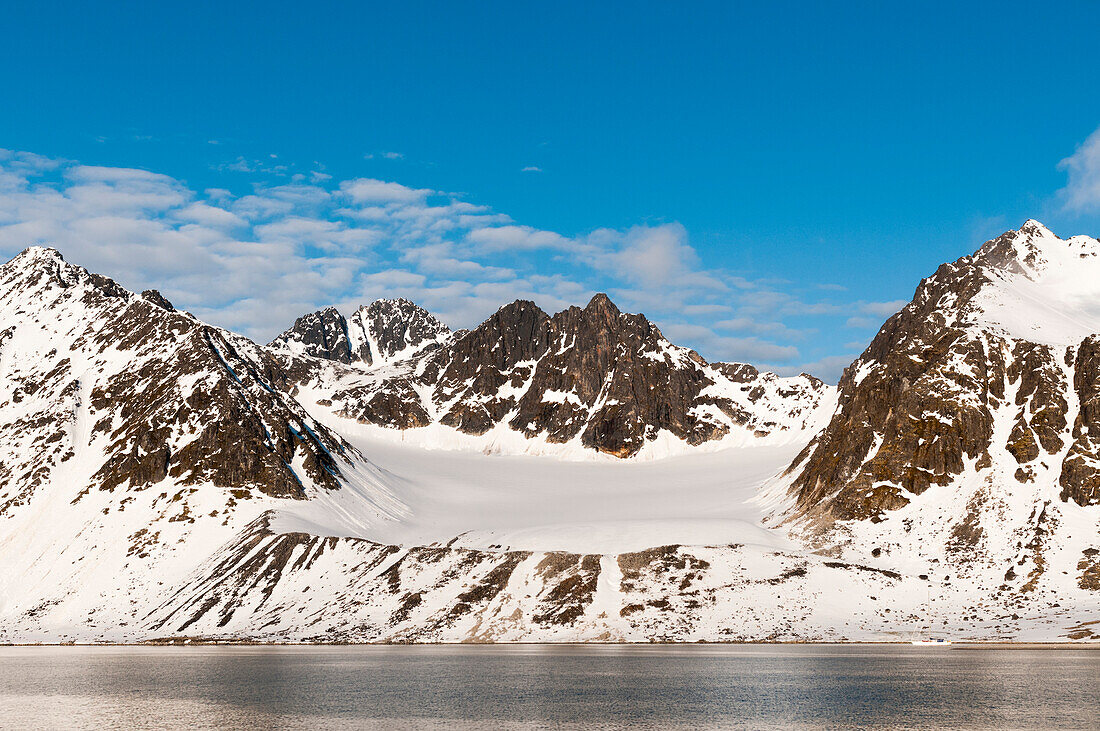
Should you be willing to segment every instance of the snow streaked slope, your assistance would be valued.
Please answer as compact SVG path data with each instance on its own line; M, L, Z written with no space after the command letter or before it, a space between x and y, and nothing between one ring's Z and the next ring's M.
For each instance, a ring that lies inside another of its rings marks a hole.
M298 500L354 501L354 524L360 528L401 514L403 508L374 476L368 463L279 389L283 377L265 352L246 339L209 326L175 309L155 292L131 294L112 281L64 261L57 251L35 246L0 267L0 597L0 623L23 631L45 621L56 639L62 631L77 638L90 627L115 626L123 632L159 593L188 576L202 561L268 509Z
M282 356L175 311L156 293L133 295L108 280L64 263L55 252L33 250L0 271L0 424L17 437L0 443L0 641L129 641L187 637L288 641L624 641L905 639L933 627L961 639L1089 639L1100 622L1100 565L1090 424L1100 415L1100 338L1087 338L1065 350L1017 340L974 324L968 304L993 280L975 266L947 265L848 371L831 424L768 489L773 496L799 478L802 490L787 496L796 538L760 526L761 511L773 505L748 499L804 443L828 401L743 366L707 364L668 343L641 317L621 314L604 299L566 312L555 324L520 302L456 356L442 359L432 387L460 423L534 402L539 430L492 427L554 448L579 403L588 414L621 417L614 440L588 444L653 447L705 437L695 454L658 460L563 459L422 449L399 442L404 432L359 424L300 383L293 368L332 362ZM678 406L667 433L645 420L685 393L712 398L709 368L741 390L747 415L738 415L737 393ZM661 394L642 393L638 410L610 410L610 389L638 375ZM717 414L691 415L700 404L736 420L744 440L716 438ZM476 353L530 349L522 333L535 334L537 359L478 360ZM769 424L772 412L796 414L801 427L748 434L746 423ZM990 264L1025 232L1013 232L979 253ZM585 356L600 350L628 355L611 370ZM561 335L571 328L595 345L573 350ZM407 378L409 365L387 362L376 371ZM635 328L627 352L613 331L618 325ZM426 375L432 359L414 358L411 373ZM518 392L542 368L540 389ZM371 380L376 370L358 368L354 377ZM504 439L491 430L462 437Z
M374 394L392 387L393 381L409 382L405 367L418 367L415 363L408 366L386 366L364 373L328 363L319 364L317 379L297 387L297 398L313 415L341 433L361 435L377 442L403 444L430 451L454 451L483 454L540 456L564 461L621 462L623 458L590 448L579 433L566 441L555 440L544 432L526 434L511 427L509 422L519 416L519 406L513 408L496 424L480 434L466 433L442 421L448 406L433 404L430 388L410 388L417 405L427 416L427 424L399 429L373 424L363 418L355 418L363 392ZM704 398L722 401L726 411L709 404L697 407L697 412L721 426L721 436L694 445L666 429L655 429L629 460L648 461L752 447L774 448L805 444L828 420L836 406L836 390L808 376L782 377L766 371L753 376L748 383L730 379L715 369ZM599 407L578 407L582 419L590 419ZM552 400L558 396L552 392L548 396Z
M1061 241L1034 220L983 245L975 254L942 266L919 286L912 301L888 321L865 352L846 371L839 385L839 407L828 426L813 440L768 494L776 522L793 529L803 541L852 562L930 577L930 598L943 602L942 595L968 595L973 608L962 617L976 623L991 615L1058 616L1064 607L1100 608L1100 376L1100 336L1090 333L1097 323L1084 301L1100 302L1100 278L1091 278L1100 244L1083 236ZM1079 637L1100 634L1083 627Z
M430 642L568 642L904 640L920 632L930 617L922 607L926 581L809 555L740 546L668 546L617 555L474 550L449 547L398 547L357 540L272 533L260 524L219 555L215 563L151 612L146 631L150 637L248 638L304 640ZM1044 638L1065 637L1066 617L992 623L979 636L989 636L1003 626ZM941 629L956 629L963 597L951 597L947 622L934 615Z
M168 630L275 639L380 639L405 634L437 639L464 639L470 630L446 618L480 612L469 585L497 581L519 565L515 552L416 546L420 542L556 546L575 541L581 550L620 551L668 540L776 542L754 522L757 511L743 501L753 482L777 470L791 450L763 449L744 463L733 452L708 464L638 463L620 475L611 463L570 464L531 457L513 464L502 457L434 452L430 456L364 440L361 445L384 460L379 467L289 396L286 375L263 348L177 311L154 291L135 296L107 279L65 262L55 250L31 249L0 269L0 311L5 326L0 347L0 418L6 437L0 444L0 641L139 640ZM589 635L571 608L588 601L572 594L576 576L565 556L524 551L526 557L540 555L531 588L551 612L512 622L511 637L547 638ZM393 558L418 555L431 571L387 574L384 596L363 596L381 563L330 564L330 556L366 554ZM598 606L613 607L623 589L612 579L617 552L578 561L576 570L593 579L606 564ZM356 606L389 604L394 591L399 603L387 626L359 627ZM743 465L751 470L724 496L721 473ZM270 601L292 585L298 602ZM443 617L407 620L435 605ZM432 596L414 613L411 597L421 591ZM640 627L644 612L623 625Z

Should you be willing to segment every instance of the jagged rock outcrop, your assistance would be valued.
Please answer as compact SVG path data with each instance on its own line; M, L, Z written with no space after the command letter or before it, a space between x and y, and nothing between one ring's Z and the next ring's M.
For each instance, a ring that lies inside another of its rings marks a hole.
M302 354L349 364L355 360L363 360L365 356L369 358L370 354L356 352L353 358L351 341L346 320L335 307L329 307L303 315L297 319L292 327L273 340L271 345L293 349Z
M965 470L988 470L997 451L1010 453L1021 481L1035 479L1035 461L1060 465L1062 496L1084 506L1095 502L1091 462L1094 451L1087 426L1094 415L1088 409L1099 383L1096 339L1085 331L1067 332L1064 320L1047 323L1047 331L1026 332L1037 340L1021 338L1017 323L1004 323L1003 316L1011 313L1022 281L1042 290L1046 281L1052 288L1065 269L1096 261L1100 244L1083 236L1063 242L1034 220L983 245L975 254L943 266L920 284L912 302L888 320L863 354L844 373L839 385L839 408L829 425L810 443L791 467L799 509L831 519L873 518L904 505L931 486L952 484ZM1077 313L1064 312L1071 325ZM1027 328L1035 325L1021 312ZM1002 421L1008 433L997 433Z
M982 589L985 602L1010 602L1038 594L1053 604L1089 582L1090 563L1078 558L1097 547L1100 464L1093 434L1100 384L1100 323L1086 304L1100 294L1100 241L1082 236L1061 240L1034 220L1021 227L986 243L974 254L944 265L919 285L912 301L887 321L865 352L845 371L838 387L839 403L833 418L792 463L783 481L793 502L778 511L784 521L824 550L874 563L894 556L941 565L946 581L963 579Z
M276 360L243 338L209 326L176 309L154 290L135 296L108 279L67 263L55 250L34 247L0 268L0 313L5 324L0 392L0 431L7 435L0 449L0 514L21 503L71 459L88 470L87 483L74 483L72 499L78 501L90 490L141 490L172 477L178 486L209 484L240 496L253 491L277 497L304 498L307 485L337 489L345 442L314 422L285 391L290 385Z
M602 293L582 308L572 307L551 316L529 301L517 301L501 308L477 328L414 354L403 363L376 371L323 366L279 339L289 373L321 395L320 401L340 415L376 425L406 429L437 423L475 437L504 428L543 444L574 444L618 457L631 457L665 434L692 446L729 437L751 440L771 436L794 439L813 428L831 405L832 389L809 375L784 379L743 364L708 363L694 351L672 345L645 316L622 312Z
M405 299L378 300L357 309L350 318L345 318L332 306L299 317L292 327L274 339L269 346L302 355L345 363L380 364L409 357L447 340L451 334L449 328L424 309Z

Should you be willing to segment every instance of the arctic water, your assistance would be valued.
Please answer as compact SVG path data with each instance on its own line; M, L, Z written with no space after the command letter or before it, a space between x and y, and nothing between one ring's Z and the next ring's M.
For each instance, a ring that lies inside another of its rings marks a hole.
M0 725L13 728L449 728L776 728L1095 728L1100 714L1100 647L833 645L532 645L495 646L405 646L2 647L0 651Z

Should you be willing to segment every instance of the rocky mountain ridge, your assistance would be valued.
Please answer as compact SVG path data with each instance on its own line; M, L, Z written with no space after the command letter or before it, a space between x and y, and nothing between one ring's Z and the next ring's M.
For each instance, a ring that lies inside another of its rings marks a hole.
M330 360L346 364L357 363L374 366L411 357L419 352L447 341L451 335L450 329L427 311L406 299L381 300L359 307L348 319L333 306L304 315L296 320L293 326L272 341L269 346L297 354Z
M475 329L423 340L404 350L405 361L389 361L383 369L348 360L342 343L335 349L291 347L287 344L326 342L326 327L338 333L338 313L327 309L299 318L295 326L272 342L299 386L337 414L367 424L399 429L417 429L437 424L474 437L511 431L526 441L547 445L570 445L619 457L633 457L661 437L693 446L726 440L741 443L771 437L772 441L795 439L814 428L831 403L832 389L811 375L783 378L745 364L709 363L694 351L671 344L648 318L619 311L606 295L599 294L583 308L572 307L551 316L527 300L507 304ZM417 308L417 322L432 317Z
M289 385L274 359L246 339L205 324L177 310L155 290L133 295L109 279L68 263L53 249L30 248L0 269L0 286L4 293L3 379L0 383L0 414L6 417L5 434L4 474L7 487L20 486L0 510L45 482L51 469L73 458L91 442L102 448L93 476L93 489L142 489L171 475L187 484L208 481L224 489L253 490L278 497L305 497L307 484L335 489L342 465L338 455L349 448L339 437L312 421L295 401L283 393ZM36 447L50 453L26 462L19 458L36 452ZM289 465L300 461L299 472Z
M974 254L944 265L919 285L912 302L888 320L864 353L845 371L839 385L839 405L830 423L810 442L788 470L785 480L790 503L780 517L816 545L874 565L892 555L933 566L943 581L964 579L983 587L988 602L1024 595L1053 608L1077 591L1096 591L1100 548L1100 464L1095 436L1100 368L1100 337L1090 332L1098 323L1081 305L1100 292L1100 242L1084 236L1061 240L1036 221L987 242Z

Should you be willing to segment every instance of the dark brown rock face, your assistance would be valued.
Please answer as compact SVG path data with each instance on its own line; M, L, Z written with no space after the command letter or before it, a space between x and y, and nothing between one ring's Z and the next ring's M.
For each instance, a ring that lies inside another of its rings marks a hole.
M831 422L803 451L789 469L798 512L825 521L869 518L877 520L934 485L949 485L966 470L985 471L1005 452L1019 465L1014 478L1022 483L1034 479L1037 467L1057 463L1070 441L1074 442L1061 469L1062 498L1085 505L1100 499L1098 471L1091 466L1097 453L1087 424L1100 415L1089 410L1100 388L1100 349L1091 337L1077 348L1030 342L981 323L982 293L1004 273L1020 275L1043 263L1032 238L1045 232L1029 222L1023 229L1007 233L983 245L975 254L942 266L919 286L912 301L887 321L864 353L845 371L839 385L839 406ZM1072 402L1082 403L1071 436ZM1009 425L1005 434L996 432L1001 421ZM1072 384L1065 373L1072 369Z
M584 308L571 308L550 317L528 302L518 302L501 309L494 317L455 344L436 392L442 399L458 393L459 399L442 422L473 433L484 432L509 415L509 425L529 438L543 433L550 442L566 442L580 435L583 445L620 457L632 455L664 428L694 444L724 434L724 428L689 413L704 388L714 383L697 362L664 353L664 337L644 316L621 313L605 295L598 295ZM508 384L515 392L526 386L519 397L500 395Z
M1064 460L1060 480L1062 500L1072 500L1081 505L1091 505L1100 504L1100 336L1093 336L1085 340L1078 349L1075 361L1073 388L1076 392L1080 407L1072 429L1072 444Z
M291 355L280 356L298 383L324 384L327 374L335 374L328 401L342 415L386 427L411 428L437 422L471 435L481 435L501 425L529 437L562 444L577 439L582 446L620 457L630 457L664 431L692 445L723 437L736 427L764 436L777 431L805 429L830 391L824 384L808 375L786 380L743 364L709 364L694 352L674 346L642 315L623 313L603 294L595 296L584 308L572 307L550 317L530 301L517 301L503 307L476 328L417 352L406 362L365 380L361 373Z
M370 344L370 355L359 359L371 363L381 360L389 360L400 354L413 350L430 347L450 334L449 328L424 309L406 299L378 300L365 307L360 308L352 315L349 326L352 332L363 333L363 339ZM361 344L360 353L366 350Z
M471 434L482 434L492 428L515 408L516 399L500 393L507 384L517 389L530 377L535 362L548 351L551 335L550 317L530 301L517 301L500 309L480 326L456 342L447 353L440 355L441 370L433 395L435 403L453 403L441 419L441 423Z
M177 310L155 291L134 296L110 280L66 263L55 251L36 249L27 252L0 269L0 305L26 313L7 331L11 340L0 347L22 348L8 362L11 367L0 380L16 385L14 397L31 405L38 427L29 431L29 423L0 425L0 430L20 429L22 442L1 458L0 494L19 502L11 489L32 490L48 478L51 470L76 452L91 453L103 461L90 477L90 488L139 490L168 480L178 485L212 484L242 496L252 489L275 497L304 498L308 482L324 488L339 488L342 454L350 447L311 419L286 392L291 383L277 361L250 341L204 324ZM40 353L44 341L62 345Z

